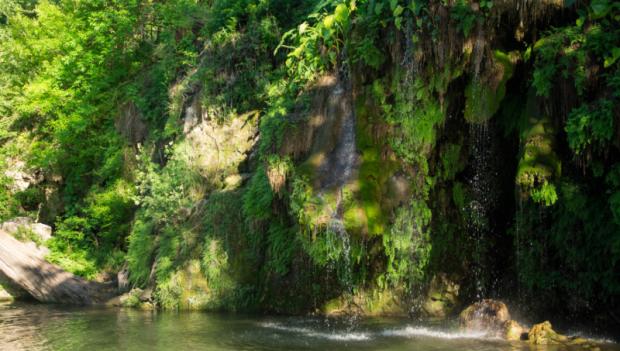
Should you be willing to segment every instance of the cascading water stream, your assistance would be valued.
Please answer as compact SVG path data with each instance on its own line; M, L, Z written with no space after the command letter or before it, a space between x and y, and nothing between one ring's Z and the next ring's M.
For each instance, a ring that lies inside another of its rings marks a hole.
M486 276L487 268L484 260L486 248L485 241L487 238L489 229L488 216L489 209L492 203L491 193L492 189L490 181L490 136L487 122L479 124L470 124L470 134L473 139L472 147L473 165L473 172L470 182L473 198L469 205L470 219L468 222L469 232L474 245L473 260L473 274L475 282L475 292L478 300L486 297L487 293L486 289L487 287Z
M353 176L357 162L355 117L352 106L351 89L347 69L342 66L339 72L337 82L331 91L328 99L327 118L332 120L339 121L339 132L336 137L337 143L319 170L322 175L321 191L323 195L328 191L336 191L336 203L327 226L329 232L336 234L342 246L341 263L336 266L344 268L339 273L339 279L349 295L353 295L353 281L350 255L351 255L350 237L345 228L343 220L343 193L345 185Z

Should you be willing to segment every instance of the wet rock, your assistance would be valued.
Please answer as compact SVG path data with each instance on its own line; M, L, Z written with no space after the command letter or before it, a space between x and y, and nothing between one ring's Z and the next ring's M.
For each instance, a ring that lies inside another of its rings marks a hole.
M117 273L117 286L118 290L120 293L128 291L129 287L129 273L128 266L126 263L121 270Z
M28 293L12 282L2 273L0 271L0 301L9 301L28 298Z
M458 298L460 286L455 280L450 278L446 273L439 273L432 278L426 298L422 306L423 311L427 316L435 318L444 318L451 314L458 305Z
M329 301L323 305L321 309L317 309L316 313L331 316L389 316L402 317L407 316L407 306L402 304L398 296L393 291L386 290L382 291L358 291L355 295L351 296L344 295Z
M553 328L549 320L535 325L531 328L528 334L528 343L536 345L554 345L577 346L584 349L593 350L599 350L599 348L595 342L581 337L571 337L557 333Z
M155 305L151 302L144 302L139 305L139 308L146 311L150 311L155 309Z
M502 337L508 341L512 341L527 340L528 338L528 329L524 327L517 322L513 320L509 320L504 323L502 330Z
M9 301L13 300L13 296L9 293L0 285L0 301Z
M143 289L135 288L130 291L126 293L111 299L106 304L110 306L125 307L139 307L141 304L140 296L143 294Z
M504 329L505 324L510 320L510 314L506 305L500 301L489 299L485 299L471 305L461 312L459 318L461 327L469 330L484 331L494 334L500 334Z
M552 329L552 324L548 321L547 321L534 325L530 330L528 334L528 342L532 344L542 345L553 344L561 344L565 343L569 340L566 336L559 334Z

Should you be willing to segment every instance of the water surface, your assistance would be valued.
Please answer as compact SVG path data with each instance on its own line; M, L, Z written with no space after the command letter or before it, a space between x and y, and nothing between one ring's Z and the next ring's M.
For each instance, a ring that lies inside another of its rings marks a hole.
M510 343L473 333L463 333L456 328L444 325L425 325L407 320L389 319L339 320L310 317L275 317L189 312L180 313L143 311L130 309L101 309L31 304L2 304L0 308L0 350L203 350L221 351L266 350L413 350L427 351L456 350L488 351L497 350L529 350L554 351L567 349L547 347L532 348L522 343ZM608 343L601 346L601 350L620 351L620 345Z

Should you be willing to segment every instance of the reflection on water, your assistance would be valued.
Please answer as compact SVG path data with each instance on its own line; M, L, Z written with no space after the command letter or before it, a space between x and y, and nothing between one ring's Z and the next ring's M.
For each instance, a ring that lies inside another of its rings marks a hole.
M449 350L463 350L488 351L495 350L560 351L563 349L547 347L532 348L522 343L511 344L501 340L485 338L480 334L466 333L445 326L415 325L406 320L371 319L362 321L354 328L345 321L316 318L247 316L243 315L195 313L168 313L121 309L70 308L45 305L23 304L0 304L0 350L213 350L418 350L422 351ZM620 351L620 345L604 344L601 350Z

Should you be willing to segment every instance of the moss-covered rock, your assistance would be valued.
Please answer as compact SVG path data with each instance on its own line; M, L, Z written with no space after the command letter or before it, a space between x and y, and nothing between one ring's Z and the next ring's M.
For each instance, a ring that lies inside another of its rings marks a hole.
M555 151L555 130L552 125L551 120L547 115L540 112L536 105L536 98L531 93L525 108L522 113L522 118L525 122L520 134L521 142L521 152L516 177L516 183L519 189L521 197L531 197L535 202L542 203L548 206L553 204L558 199L553 182L561 176L561 162Z
M466 99L464 113L464 117L468 123L480 124L484 123L494 116L499 109L501 103L506 93L506 82L513 76L514 68L519 56L513 52L507 54L500 51L495 51L493 58L489 60L489 68L479 77L473 77L465 90L465 95Z
M452 314L459 303L459 295L460 285L455 280L450 278L446 273L437 273L431 280L426 298L422 305L422 309L425 315L435 318L444 318Z
M549 321L545 321L543 322L532 326L528 334L528 343L535 345L553 345L576 346L582 349L593 350L600 350L596 343L587 339L579 337L571 337L557 333L553 328Z
M361 291L352 296L341 296L328 301L322 307L319 312L322 314L334 316L347 315L382 316L407 316L407 307L402 301L401 297L394 290L370 290L368 291Z
M540 345L557 344L562 344L568 342L569 340L566 336L559 334L553 330L551 323L548 321L546 321L535 325L533 325L528 334L528 342L532 344Z

